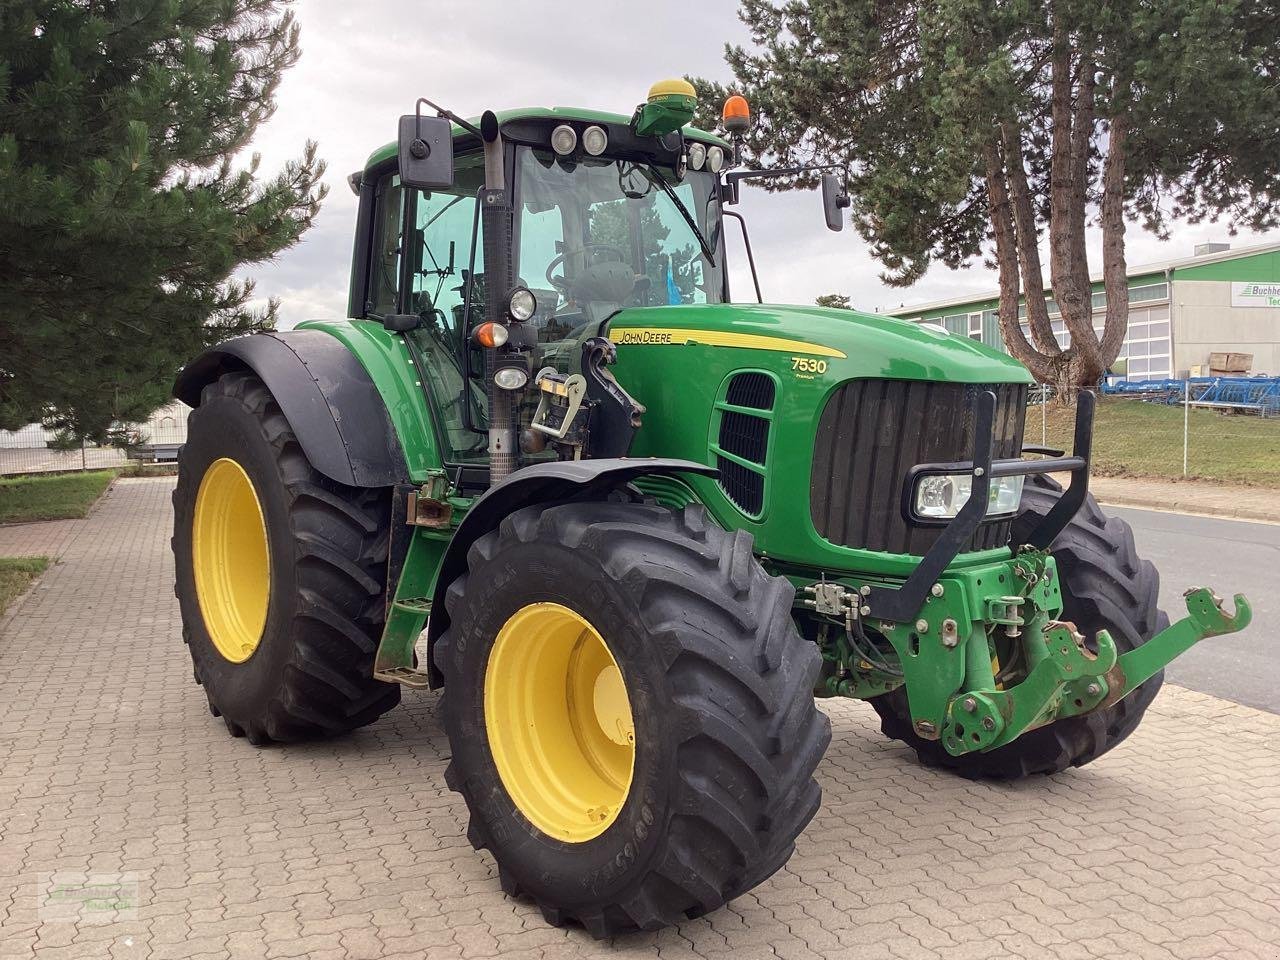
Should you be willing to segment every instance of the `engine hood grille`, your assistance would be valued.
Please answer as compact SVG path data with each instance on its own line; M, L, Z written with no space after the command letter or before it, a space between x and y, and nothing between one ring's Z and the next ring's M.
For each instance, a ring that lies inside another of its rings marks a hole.
M1021 455L1027 386L1008 383L985 385L890 379L861 379L844 382L829 398L816 430L810 489L811 518L820 536L837 545L890 553L923 554L939 538L942 528L914 526L905 519L901 507L902 488L911 467L917 464L969 460L973 447L973 401L979 390L993 390L997 397L993 451L994 458L1009 458ZM1010 534L1010 521L985 523L976 533L967 550L988 549L1006 545Z

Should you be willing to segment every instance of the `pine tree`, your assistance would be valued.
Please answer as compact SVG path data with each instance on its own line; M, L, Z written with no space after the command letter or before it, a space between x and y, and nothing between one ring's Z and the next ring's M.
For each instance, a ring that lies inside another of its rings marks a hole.
M816 305L827 308L846 309L854 309L849 295L834 293L830 293L817 296L815 300Z
M260 178L257 157L238 163L237 157L272 110L281 75L299 56L299 31L292 14L277 0L9 0L0 9L0 429L40 420L58 430L102 440L115 422L139 421L166 401L175 372L202 349L226 338L274 326L276 303L254 309L252 283L232 278L239 267L264 262L294 243L310 225L325 193L314 143L276 174Z
M854 223L886 268L885 281L909 286L935 261L955 268L992 253L1000 275L1000 323L1005 342L1042 382L1092 387L1116 357L1124 339L1128 310L1124 240L1127 220L1167 236L1173 221L1225 218L1261 230L1280 224L1280 19L1273 3L1244 0L937 0L743 0L740 16L752 32L752 47L726 50L737 92L748 94L759 117L749 139L749 162L790 166L816 161L848 164ZM1106 316L1101 338L1095 332L1085 229L1091 217L1101 227ZM1048 237L1048 279L1070 341L1060 349L1051 330L1039 244ZM715 110L728 90L721 85L697 80L703 109ZM1019 294L1024 295L1028 326L1019 324Z

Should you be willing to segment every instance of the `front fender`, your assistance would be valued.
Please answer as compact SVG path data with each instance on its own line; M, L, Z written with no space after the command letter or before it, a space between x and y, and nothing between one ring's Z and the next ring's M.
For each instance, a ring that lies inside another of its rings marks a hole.
M468 552L472 544L482 536L497 527L506 516L526 506L570 499L588 499L605 496L608 492L641 476L683 473L691 473L714 477L719 473L714 467L685 460L654 458L610 458L591 460L541 463L519 469L477 498L459 525L442 559L434 587L430 618L427 625L428 657L431 687L439 686L443 681L435 665L433 654L435 642L450 623L444 600L449 585L465 572Z

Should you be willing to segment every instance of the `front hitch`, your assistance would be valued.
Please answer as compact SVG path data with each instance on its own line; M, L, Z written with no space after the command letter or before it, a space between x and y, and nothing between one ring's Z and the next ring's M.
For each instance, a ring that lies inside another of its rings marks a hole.
M1248 600L1238 593L1234 598L1235 612L1228 615L1211 589L1202 587L1189 590L1184 594L1189 615L1123 655L1117 655L1115 644L1106 629L1098 632L1095 652L1088 648L1072 623L1051 622L1044 627L1043 641L1034 658L1036 662L1024 680L1010 688L971 690L951 698L940 738L945 749L954 755L995 749L1010 742L1027 731L1060 718L1092 712L1115 704L1200 640L1207 637L1232 633L1244 629L1252 619Z
M1098 708L1109 706L1121 699L1199 641L1208 637L1227 634L1242 630L1251 622L1252 612L1246 597L1241 594L1234 595L1234 614L1228 615L1223 608L1223 602L1210 588L1198 587L1187 590L1184 595L1189 616L1171 625L1143 644L1119 657L1114 667L1109 670L1105 678L1108 688L1107 696L1098 704Z

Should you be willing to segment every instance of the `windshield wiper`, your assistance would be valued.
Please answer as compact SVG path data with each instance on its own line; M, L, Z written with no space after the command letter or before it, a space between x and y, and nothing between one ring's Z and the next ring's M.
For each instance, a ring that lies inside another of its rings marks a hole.
M694 218L675 192L665 179L656 168L649 167L643 172L652 181L657 183L667 196L674 204L697 239L703 253L711 267L716 267L715 257L710 246L698 227Z

